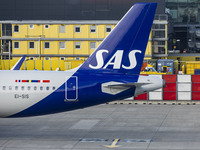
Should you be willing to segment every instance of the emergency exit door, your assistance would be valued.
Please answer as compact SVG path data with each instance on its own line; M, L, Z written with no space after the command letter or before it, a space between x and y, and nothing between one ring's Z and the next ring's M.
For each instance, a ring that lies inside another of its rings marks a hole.
M73 76L69 78L65 84L65 100L68 101L77 101L78 99L78 78L75 76Z

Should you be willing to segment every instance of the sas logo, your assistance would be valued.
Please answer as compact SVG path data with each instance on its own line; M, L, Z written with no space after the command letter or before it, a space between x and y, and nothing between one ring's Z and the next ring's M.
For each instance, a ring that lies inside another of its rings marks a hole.
M104 64L103 53L109 53L109 51L107 50L101 49L103 50L99 50L96 54L97 65L95 66L91 66L93 65L89 64L89 67L93 69L99 69L103 67L103 69L105 69L110 65L114 66L113 67L113 69L120 69L122 65L123 70L124 69L132 69L136 67L137 63L136 57L135 54L137 53L141 53L141 50L134 50L130 51L129 56L128 55L130 64L131 65L127 66L123 65L122 62L122 61L124 50L117 50L116 52L111 58L105 65L104 67Z

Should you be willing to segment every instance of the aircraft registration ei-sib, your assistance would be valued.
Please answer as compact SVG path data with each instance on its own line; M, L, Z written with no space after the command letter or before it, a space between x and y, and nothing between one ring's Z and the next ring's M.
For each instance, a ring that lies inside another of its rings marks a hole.
M96 49L92 55L80 66L74 69L66 71L21 71L17 69L4 71L0 71L0 117L24 117L49 114L73 110L96 105L116 100L123 99L161 88L165 85L165 81L159 78L147 76L140 76L140 72L143 61L148 40L156 9L157 5L156 3L137 3L131 8L111 32Z

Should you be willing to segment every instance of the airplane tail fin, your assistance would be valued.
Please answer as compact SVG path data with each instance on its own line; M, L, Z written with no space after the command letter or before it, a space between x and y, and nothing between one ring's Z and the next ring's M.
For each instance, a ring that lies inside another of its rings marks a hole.
M143 61L148 40L156 9L157 5L156 3L137 3L132 7L120 21L112 31L103 41L96 49L93 54L89 57L79 69L78 71L86 71L98 73L99 72L117 73L134 74L139 75Z

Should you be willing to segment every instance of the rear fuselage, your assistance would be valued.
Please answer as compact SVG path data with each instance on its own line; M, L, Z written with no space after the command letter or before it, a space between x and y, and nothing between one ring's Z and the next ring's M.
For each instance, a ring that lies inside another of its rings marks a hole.
M103 103L117 99L133 96L134 94L134 89L130 89L118 94L113 95L102 92L102 83L113 81L122 83L128 81L126 80L131 80L131 77L123 79L123 76L119 75L91 74L87 73L83 74L74 74L74 70L70 71L61 72L51 71L0 71L0 116L5 117L14 115L17 116L22 116L39 115L52 113L66 111L85 107ZM132 80L134 82L134 76Z

